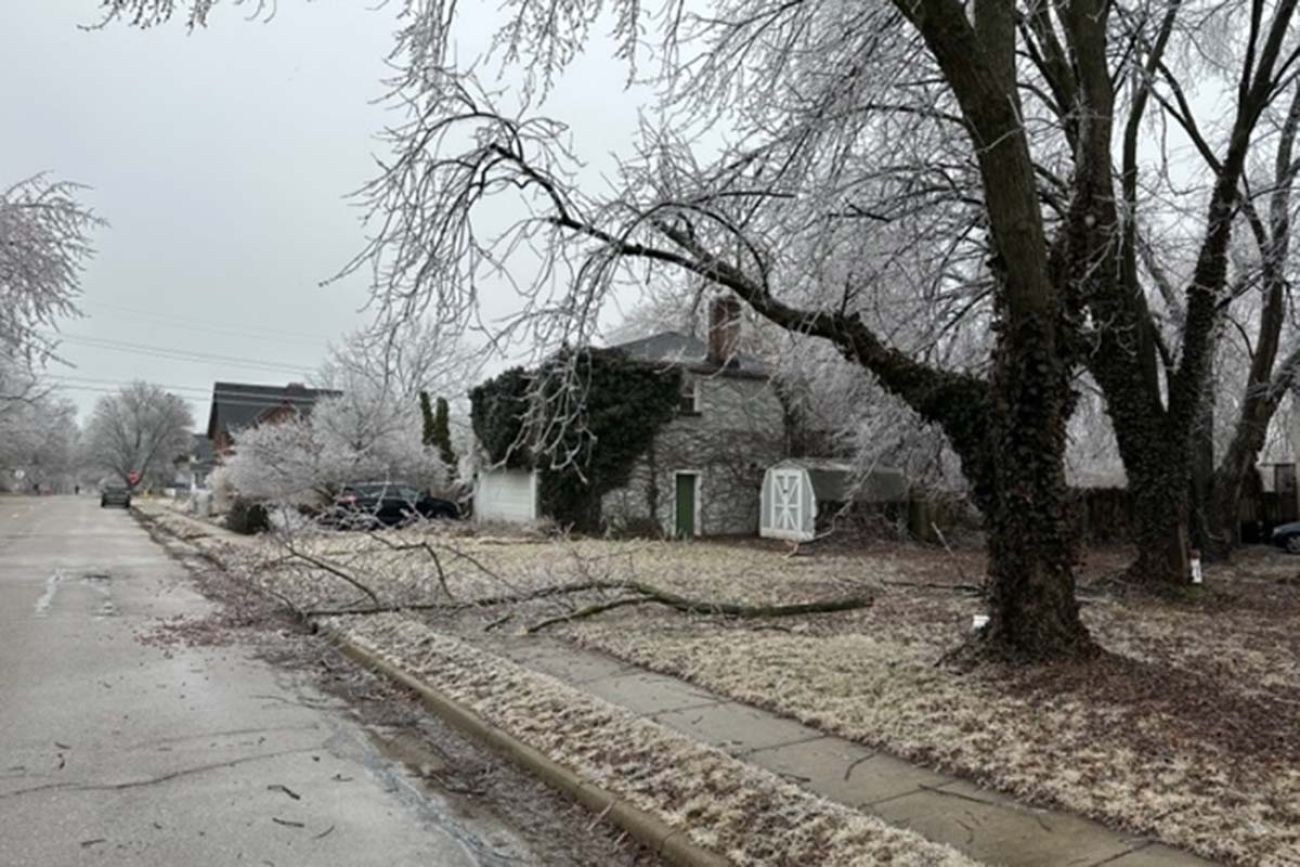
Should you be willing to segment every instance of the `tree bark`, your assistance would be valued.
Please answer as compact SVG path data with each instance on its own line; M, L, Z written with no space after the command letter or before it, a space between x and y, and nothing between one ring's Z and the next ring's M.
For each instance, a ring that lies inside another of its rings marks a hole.
M984 506L988 531L990 621L981 638L994 655L1020 660L1081 657L1095 653L1095 648L1079 617L1073 572L1074 538L1067 511L1068 492L1064 475L1065 429L1070 399L1068 366L1050 353L1051 339L1033 318L1005 335L997 377L999 395L1005 395L996 436L988 444L998 452L990 460L995 473L994 494Z
M1203 557L1212 544L1212 514L1215 487L1214 432L1215 395L1213 385L1207 385L1192 434L1191 483L1189 494L1189 542L1192 549Z
M1133 584L1155 586L1187 583L1190 575L1189 493L1191 482L1190 463L1185 438L1175 438L1162 448L1152 443L1141 463L1129 469L1129 488L1132 499L1136 558L1126 571L1126 578Z

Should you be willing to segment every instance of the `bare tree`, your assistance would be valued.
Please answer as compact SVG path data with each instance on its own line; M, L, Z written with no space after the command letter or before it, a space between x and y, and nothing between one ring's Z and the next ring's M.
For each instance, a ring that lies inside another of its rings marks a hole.
M76 200L82 188L73 183L52 181L38 174L0 191L0 349L11 359L29 361L47 356L53 345L46 331L58 318L76 315L81 269L92 251L88 234L103 222Z
M1246 171L1260 121L1294 79L1297 48L1293 25L1295 2L1206 5L1173 2L1155 9L1117 7L1115 41L1132 51L1126 107L1117 106L1102 53L1092 71L1053 63L1053 30L1044 25L1034 43L1045 77L1059 94L1095 92L1086 104L1097 114L1073 113L1079 143L1099 139L1090 152L1105 187L1109 188L1111 126L1122 122L1119 210L1112 198L1098 197L1089 216L1094 226L1119 226L1116 233L1085 232L1092 274L1088 312L1095 324L1087 365L1105 393L1134 501L1138 557L1129 575L1146 583L1187 580L1189 504L1195 440L1224 309L1232 303L1229 254L1234 222L1245 198ZM1158 208L1143 207L1145 202L1173 202L1164 225L1184 224L1183 236L1196 237L1194 262L1179 292L1172 271L1146 248L1146 235L1160 228ZM1146 109L1153 101L1161 107L1161 121L1191 146L1197 161L1183 167L1196 182L1175 178L1168 169L1169 147L1156 140L1162 163L1143 164L1139 156ZM1194 79L1219 87L1231 104L1226 118L1220 109L1198 116L1186 94ZM1191 217L1199 197L1202 216ZM1211 34L1216 30L1226 35L1221 43Z
M428 321L416 319L390 329L360 330L347 335L339 345L331 347L329 357L320 370L319 379L325 387L346 387L342 384L364 383L369 392L382 391L404 400L416 401L420 392L450 395L463 401L468 385L476 379L481 363L475 354L465 349L455 335Z
M163 484L172 477L175 459L188 452L194 422L188 405L184 400L154 384L138 381L98 400L85 432L87 458L92 464L113 475L124 483L129 483L133 472L144 484Z
M1243 311L1223 310L1224 327L1240 354L1246 365L1244 388L1239 385L1231 391L1237 396L1230 436L1212 476L1206 502L1199 504L1205 511L1207 550L1214 556L1224 556L1236 541L1238 512L1247 474L1253 469L1271 423L1284 397L1293 390L1300 375L1300 341L1290 324L1293 308L1290 296L1291 248L1295 177L1300 164L1295 154L1295 139L1300 120L1300 87L1293 86L1289 105L1278 129L1272 169L1253 197L1243 198L1240 219L1246 223L1254 250L1253 261L1241 269L1232 293L1237 296L1253 291L1259 302ZM1285 332L1290 331L1292 346L1279 361ZM1262 200L1264 213L1255 205ZM1212 438L1212 429L1202 433Z
M71 489L77 468L78 431L75 406L48 393L41 393L24 400L0 406L0 489L50 491ZM15 471L21 471L21 480Z

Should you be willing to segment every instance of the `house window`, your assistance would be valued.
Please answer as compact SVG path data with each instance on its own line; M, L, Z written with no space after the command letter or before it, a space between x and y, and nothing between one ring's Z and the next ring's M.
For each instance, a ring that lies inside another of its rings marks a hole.
M699 384L697 380L684 376L680 395L679 414L686 415L696 415L700 414L699 401Z

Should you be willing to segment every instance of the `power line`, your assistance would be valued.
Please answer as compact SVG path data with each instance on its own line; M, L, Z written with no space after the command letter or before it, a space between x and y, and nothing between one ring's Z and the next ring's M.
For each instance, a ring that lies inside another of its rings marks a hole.
M297 366L287 363L264 361L217 354L168 348L82 335L62 335L61 339L71 343L100 349L188 362L226 365L267 372L289 373L300 376L303 371L309 369L308 365Z
M95 301L88 304L91 309L98 308L129 314L135 317L143 317L177 323L190 323L193 330L231 333L246 336L252 333L270 334L279 337L291 337L303 342L310 342L314 344L335 338L328 335L294 331L244 323L214 323L211 319L181 316L175 314L152 311Z
M126 381L69 375L54 374L44 376L56 387L61 389L107 393L116 393L136 380ZM267 408L298 404L292 398L248 391L223 389L221 393L222 403L232 406L265 407ZM169 392L189 392L176 396L195 402L211 398L213 389L209 387L187 386L149 382Z
M90 302L87 306L131 315L175 322L195 324L204 327L216 327L244 331L251 331L316 340L330 339L330 335L314 332L306 332L244 322L214 321L208 314L201 317L180 315L175 313L150 310L115 304L95 300Z
M88 377L66 374L47 374L42 377L59 382L68 381L72 383L84 383L122 387L129 385L137 380L122 380ZM185 391L206 394L210 394L213 389L200 386L187 386L149 382L170 391Z

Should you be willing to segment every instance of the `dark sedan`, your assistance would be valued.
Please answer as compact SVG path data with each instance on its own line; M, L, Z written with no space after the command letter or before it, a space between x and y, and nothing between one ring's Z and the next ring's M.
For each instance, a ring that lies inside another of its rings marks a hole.
M129 487L121 484L110 483L104 485L101 489L101 508L111 506L120 506L124 508L129 508L131 500L131 492Z
M1279 525L1272 530L1271 537L1271 543L1293 554L1300 554L1300 522Z
M335 499L327 522L337 526L360 528L378 526L400 526L419 519L459 519L459 510L454 502L435 497L410 485L392 482L347 484Z

